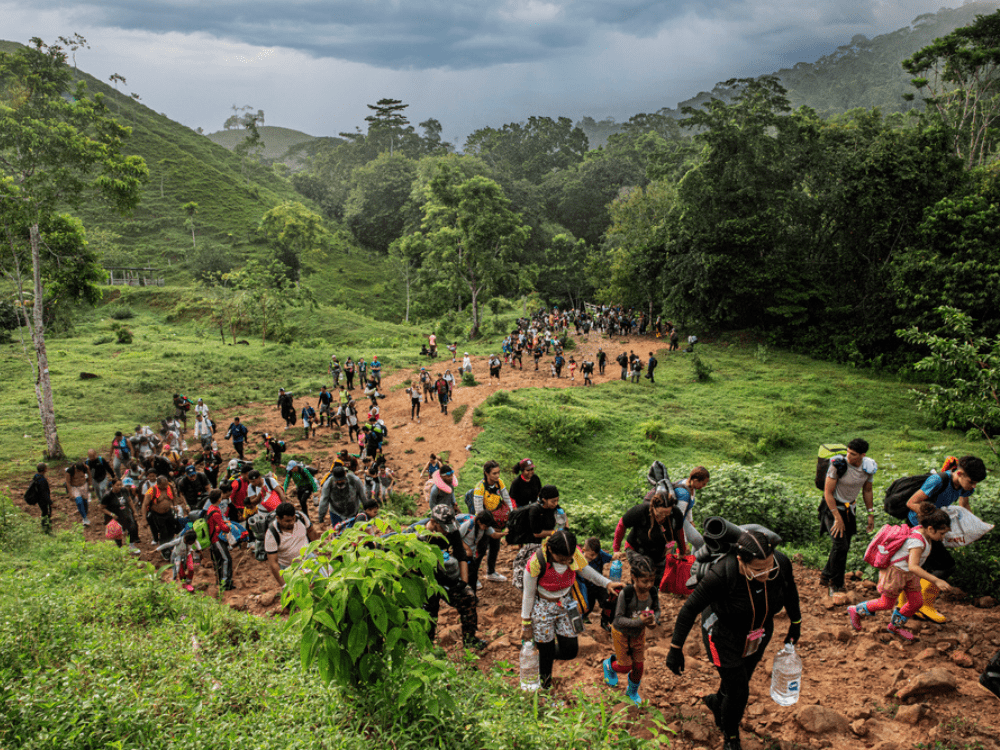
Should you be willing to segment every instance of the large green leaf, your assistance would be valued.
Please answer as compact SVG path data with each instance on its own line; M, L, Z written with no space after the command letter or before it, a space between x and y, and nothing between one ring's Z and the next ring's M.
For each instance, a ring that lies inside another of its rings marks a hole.
M353 661L357 661L368 645L369 630L367 622L362 621L355 623L352 627L348 637L347 651Z

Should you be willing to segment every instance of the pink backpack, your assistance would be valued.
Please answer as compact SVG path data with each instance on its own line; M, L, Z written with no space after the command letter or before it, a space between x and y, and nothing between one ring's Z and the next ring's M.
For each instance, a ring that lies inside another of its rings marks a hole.
M892 525L886 523L876 534L868 546L864 555L864 560L869 564L878 569L887 568L892 562L894 556L903 546L908 539L921 536L920 527L910 527L906 524Z

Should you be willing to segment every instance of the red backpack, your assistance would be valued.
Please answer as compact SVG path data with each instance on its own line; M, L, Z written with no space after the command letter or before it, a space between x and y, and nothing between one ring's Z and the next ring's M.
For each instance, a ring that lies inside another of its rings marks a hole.
M886 568L890 566L896 553L902 548L906 541L912 538L922 538L920 527L910 527L906 524L892 525L886 523L876 534L868 546L864 555L864 560L869 564L878 569Z

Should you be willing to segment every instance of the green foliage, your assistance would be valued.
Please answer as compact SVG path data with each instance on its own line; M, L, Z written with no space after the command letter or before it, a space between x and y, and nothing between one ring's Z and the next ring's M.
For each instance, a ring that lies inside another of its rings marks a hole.
M468 404L462 404L455 407L451 410L451 415L454 423L457 424L461 421L468 409Z
M324 256L324 250L330 241L330 234L324 225L322 218L301 203L302 202L284 202L266 212L261 219L258 231L277 248L276 259L284 266L288 278L293 281L298 281L304 260L314 264Z
M108 305L107 312L109 317L115 320L129 320L135 317L135 313L129 305L126 304Z
M939 335L923 332L914 327L898 333L905 341L930 348L930 355L915 364L917 370L929 373L934 380L926 392L919 390L913 391L919 409L928 411L938 422L951 428L965 429L971 427L980 433L994 455L998 456L997 434L1000 430L1000 334L992 340L975 334L972 318L955 308L943 307L938 310L944 320L948 335Z
M115 334L115 339L118 344L132 344L134 335L127 325L120 323L114 325L112 329Z
M600 421L581 411L550 406L538 406L524 415L525 426L537 449L563 454L568 453L586 436L600 429L601 425Z
M702 359L698 353L693 353L690 358L691 366L695 380L699 382L708 382L712 380L713 367Z
M382 538L377 548L358 543L368 536L362 529L350 529L338 538L328 536L311 544L304 558L288 572L283 602L296 608L287 625L300 634L302 663L305 668L315 663L323 680L351 689L376 682L403 665L406 648L410 644L425 652L431 645L427 635L429 615L421 608L431 594L443 591L435 581L434 572L442 557L437 547L418 540L414 535L401 533ZM426 683L414 676L403 688L402 700Z
M403 155L383 153L375 160L354 170L352 174L352 187L345 206L345 222L361 245L381 253L386 253L391 243L402 235L406 218L404 207L410 197L411 189L416 173L415 163Z

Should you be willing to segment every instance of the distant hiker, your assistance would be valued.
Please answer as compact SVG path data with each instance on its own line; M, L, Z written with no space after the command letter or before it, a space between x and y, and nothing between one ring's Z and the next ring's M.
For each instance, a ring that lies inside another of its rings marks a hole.
M183 430L187 429L187 413L191 406L190 401L184 396L176 393L173 394L174 420L183 425Z
M116 476L124 469L127 470L133 455L133 448L128 438L124 438L122 431L116 431L115 436L112 441L110 454L112 466Z
M433 358L437 356L437 340L436 336L433 332L428 336L429 350L429 356Z
M629 365L629 359L627 354L624 351L620 353L616 359L621 368L621 380L626 382Z
M218 586L223 591L236 589L233 579L234 570L228 540L225 536L230 532L231 527L219 506L222 494L218 489L211 491L208 504L205 509L205 518L208 528L211 556Z
M339 522L357 515L366 496L364 482L352 472L348 471L343 465L335 465L321 488L321 495L318 518L323 521L329 507L331 526L335 526Z
M646 365L647 372L645 376L651 383L655 383L654 375L654 371L658 364L658 360L654 356L653 352L649 352L649 358Z
M304 437L308 438L309 436L315 437L317 426L320 421L315 410L311 404L307 404L301 411L301 415L304 432Z
M240 458L244 460L244 444L248 435L248 431L245 425L241 424L240 417L235 417L229 427L225 436L226 439L232 439L233 448Z
M642 361L636 356L631 362L631 380L633 384L638 384L642 369Z
M27 503L37 505L41 514L41 528L44 533L51 534L52 530L51 516L52 510L51 489L46 476L48 467L46 463L41 462L36 465L36 471L25 493L25 499Z
M376 386L381 387L382 364L379 360L377 355L375 355L372 360L370 369L372 378L374 379Z
M470 356L468 352L465 352L463 358L462 369L463 373L472 373L472 365Z
M312 495L321 491L313 474L305 464L293 460L288 462L286 469L286 475L283 487L286 497L290 481L295 483L296 495L303 513L309 517L309 500Z
M201 414L197 414L194 429L194 436L200 443L203 449L207 448L211 445L212 439L212 432L209 423L203 418Z
M599 372L599 374L603 376L605 373L605 368L607 360L607 354L600 347L597 352L597 361Z
M277 406L280 410L281 415L285 422L285 430L295 425L296 419L296 415L292 395L286 392L284 388L279 388L279 394Z
M93 492L93 497L99 501L110 491L111 484L117 476L111 465L93 449L89 449L86 464Z
M679 334L676 328L671 326L669 335L669 339L670 343L669 346L668 351L677 351L679 347Z
M342 368L336 355L332 355L331 362L329 369L329 374L331 375L333 383L333 388L339 388L342 371Z
M495 376L499 384L500 376L500 371L502 366L502 362L497 354L492 354L489 360L489 368L490 378L491 382Z
M457 347L457 342L453 342L453 343L447 346L447 350L450 352L452 359L452 363L456 363Z
M83 526L90 526L88 515L90 496L89 476L86 466L82 461L69 466L65 471L65 481L68 495L76 504L81 517Z
M593 385L593 380L592 380L594 369L594 362L589 360L584 360L581 365L581 372L584 378L584 385Z
M503 529L513 506L506 485L500 477L500 464L493 459L485 463L483 467L483 479L475 486L473 494L475 512L478 513L485 509L492 514L496 522L496 528ZM489 547L487 580L499 582L507 580L505 576L497 572L495 568L500 546L499 539L491 539Z
M344 364L344 371L346 382L346 386L348 391L352 390L355 370L355 364L352 358L348 357Z
M425 400L429 403L434 401L434 390L433 381L430 374L426 369L422 367L419 373L419 384Z
M139 540L135 509L130 492L121 479L115 479L111 487L101 500L101 504L106 528L111 527L112 520L118 525L117 534L112 529L109 538L116 542L117 546L121 549L123 542L123 534L127 532L129 539L129 552L134 555L140 555L138 544ZM131 483L131 478L124 481Z
M322 427L324 416L326 417L328 427L332 428L331 407L333 400L333 395L328 391L326 386L322 385L320 391L317 404L319 411L319 423Z
M447 406L450 400L450 389L448 383L440 373L434 385L434 392L436 393L440 407L441 413L448 415L448 410Z
M873 501L873 479L877 470L876 462L866 456L869 446L868 442L860 437L849 441L846 456L834 456L830 461L824 485L823 504L820 509L821 533L829 534L832 544L827 563L820 575L820 585L829 588L829 596L845 592L845 573L851 541L857 532L857 498L861 493L867 510L867 533L871 534L874 529L875 513Z

